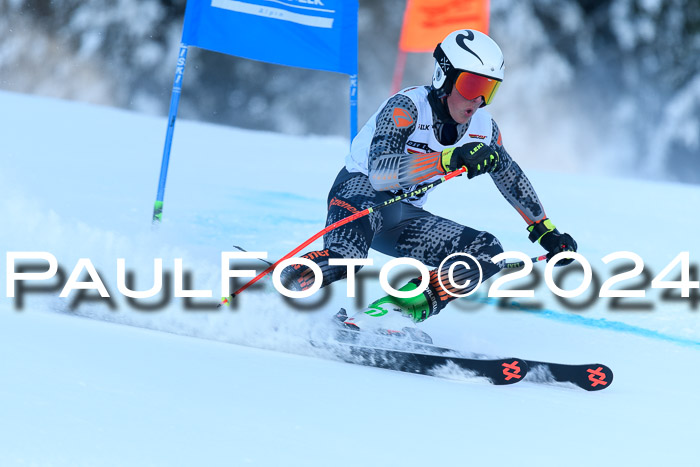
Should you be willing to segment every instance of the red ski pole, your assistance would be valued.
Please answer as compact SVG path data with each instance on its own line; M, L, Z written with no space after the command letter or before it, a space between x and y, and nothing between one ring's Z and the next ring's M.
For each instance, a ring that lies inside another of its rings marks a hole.
M517 261L513 262L508 262L505 264L505 268L510 269L515 269L519 268L524 267L525 263L524 261ZM530 262L534 263L546 260L547 256L548 255L544 254L542 255L530 258Z

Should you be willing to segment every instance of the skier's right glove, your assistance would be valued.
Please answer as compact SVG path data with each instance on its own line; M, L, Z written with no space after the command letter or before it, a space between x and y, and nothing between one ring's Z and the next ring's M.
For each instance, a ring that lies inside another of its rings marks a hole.
M528 230L530 233L529 238L533 243L537 241L544 249L548 251L547 262L558 253L566 251L577 252L577 243L568 233L561 234L547 217L546 218L529 226ZM558 266L564 266L573 262L573 258L564 258L557 263Z
M499 160L499 155L491 146L481 143L467 143L461 146L452 148L448 148L442 151L440 163L443 170L446 173L456 170L463 166L467 169L466 175L470 179L481 174L494 171L497 167Z

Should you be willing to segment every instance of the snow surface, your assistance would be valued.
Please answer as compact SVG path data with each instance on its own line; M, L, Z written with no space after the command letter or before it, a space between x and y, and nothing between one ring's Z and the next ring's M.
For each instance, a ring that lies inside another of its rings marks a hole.
M692 465L700 406L696 394L700 345L698 314L687 301L664 301L658 291L646 291L652 311L610 311L608 299L598 299L584 311L569 312L541 284L535 292L545 312L498 311L493 305L459 301L422 325L438 345L487 354L577 363L602 362L614 369L615 383L607 390L591 394L575 388L528 383L501 388L457 375L441 379L354 366L318 357L304 339L322 331L339 305L354 310L381 294L375 275L387 257L371 252L376 266L368 269L360 298L344 298L345 283L335 283L325 304L314 306L315 298L305 301L308 311L299 311L262 287L239 296L236 308L188 310L180 298L154 311L137 310L117 293L116 259L124 257L139 289L151 288L154 258L164 258L164 270L173 272L173 258L181 258L193 278L192 288L214 290L214 299L194 299L194 303L216 302L220 280L219 255L235 244L277 259L323 227L326 193L343 161L348 142L338 138L301 138L178 121L161 227L152 231L150 223L166 120L111 109L0 92L0 187L0 243L3 251L47 251L55 255L67 278L79 258L90 258L114 297L111 307L97 300L58 299L59 290L27 294L22 305L6 296L5 267L0 272L0 465L469 465L517 463L528 465ZM692 265L700 261L698 242L700 193L699 187L526 170L550 216L560 229L571 233L603 281L618 264L604 265L599 259L622 249L637 252L655 275L681 251L689 251ZM540 254L526 238L523 222L486 177L448 182L431 195L427 209L497 235L507 249Z

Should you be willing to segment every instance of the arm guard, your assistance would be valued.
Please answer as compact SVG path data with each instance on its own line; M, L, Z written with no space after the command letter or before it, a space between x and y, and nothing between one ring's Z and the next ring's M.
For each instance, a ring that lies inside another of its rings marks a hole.
M499 153L500 160L498 169L490 174L495 184L505 199L513 206L529 225L542 220L546 217L544 208L530 182L519 166L511 157L507 152L502 144L502 140L500 132L497 125L494 120L492 127L493 129L491 146Z
M403 95L395 95L387 103L377 117L376 128L370 148L368 176L373 188L379 191L407 189L434 176L444 174L440 164L441 153L437 152L425 154L421 153L412 154L403 152L408 139L415 129L418 112L416 107L411 99ZM404 117L406 115L410 116L410 120Z

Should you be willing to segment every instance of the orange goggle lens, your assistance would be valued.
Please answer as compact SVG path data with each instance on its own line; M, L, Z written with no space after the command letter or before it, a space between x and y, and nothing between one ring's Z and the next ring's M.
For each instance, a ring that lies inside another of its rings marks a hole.
M483 96L485 105L490 104L501 82L495 79L467 72L461 72L455 81L455 86L460 95L466 99L471 100Z

